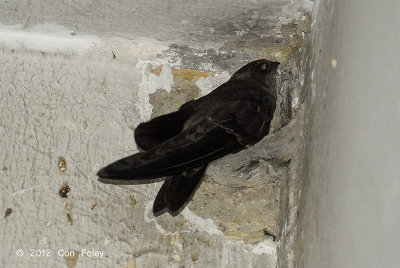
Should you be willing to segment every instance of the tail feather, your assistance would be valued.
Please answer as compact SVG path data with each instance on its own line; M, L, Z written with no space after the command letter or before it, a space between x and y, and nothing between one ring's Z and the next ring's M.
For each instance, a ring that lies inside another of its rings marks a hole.
M168 187L173 177L167 177L159 191L155 200L153 204L153 214L158 216L164 213L168 205L164 199L165 194L166 195Z
M200 184L204 173L206 169L207 165L203 165L203 166L189 170L180 174L170 177L166 179L157 196L154 202L153 207L153 213L158 216L166 211L173 215L177 215L185 206L193 195L194 195L195 191Z

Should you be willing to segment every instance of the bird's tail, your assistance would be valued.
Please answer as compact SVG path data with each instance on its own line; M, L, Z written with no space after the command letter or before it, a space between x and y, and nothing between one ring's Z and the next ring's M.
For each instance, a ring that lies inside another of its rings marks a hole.
M178 215L184 208L194 194L197 188L200 184L204 173L207 167L207 164L202 166L195 168L189 170L173 176L167 178L161 188L154 202L153 207L153 213L157 216L162 214L167 211L174 216Z

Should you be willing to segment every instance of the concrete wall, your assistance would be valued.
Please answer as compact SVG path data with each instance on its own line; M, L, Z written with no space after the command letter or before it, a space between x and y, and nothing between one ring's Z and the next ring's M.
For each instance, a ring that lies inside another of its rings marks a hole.
M300 229L296 265L302 267L399 267L400 237L400 182L399 177L400 148L399 144L400 130L400 91L399 85L400 57L398 52L400 41L398 26L400 22L400 3L396 1L334 1L322 0L317 2L318 7L315 11L312 42L313 46L312 66L310 74L311 98L311 109L308 163L306 170L307 186L303 194L304 206L300 211Z
M30 1L8 0L0 3L0 208L5 215L0 226L0 267L275 267L277 260L276 248L282 232L284 225L293 228L297 207L299 181L296 175L301 162L298 150L304 120L304 60L307 54L305 47L309 30L312 1L184 1L83 1ZM210 166L204 182L187 208L176 218L166 215L155 218L151 212L151 204L161 184L145 185L107 185L99 183L94 173L107 163L137 151L132 134L136 125L157 115L174 110L184 102L205 94L229 78L232 73L245 63L261 57L281 61L280 94L272 129L275 133L247 152L228 157ZM102 257L81 255L83 249L103 252ZM75 256L66 256L66 252L75 252ZM288 231L283 237L292 237Z

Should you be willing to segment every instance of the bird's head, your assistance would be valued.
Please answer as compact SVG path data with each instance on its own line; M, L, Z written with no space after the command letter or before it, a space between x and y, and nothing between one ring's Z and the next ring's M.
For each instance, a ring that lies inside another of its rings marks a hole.
M275 62L264 59L260 59L249 63L244 66L237 71L233 74L230 80L240 80L245 81L251 83L260 83L265 86L269 88L276 88L276 81L275 77L278 69L279 62Z

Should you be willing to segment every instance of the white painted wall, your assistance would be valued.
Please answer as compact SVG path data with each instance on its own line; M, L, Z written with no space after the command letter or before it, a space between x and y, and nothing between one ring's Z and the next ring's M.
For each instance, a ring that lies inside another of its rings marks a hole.
M312 108L308 184L304 197L306 206L301 212L300 221L302 226L301 243L305 249L299 252L300 266L309 268L316 267L372 267L399 267L400 237L400 97L400 37L399 33L400 17L400 1L352 1L342 0L336 1L320 0L315 20L313 43L314 48L312 78Z
M258 228L262 241L252 243L226 237L214 221L208 210L202 218L187 207L180 216L173 218L166 214L155 219L149 209L161 184L130 186L105 185L98 182L95 173L103 165L136 151L132 130L139 123L149 118L153 108L149 101L149 95L158 89L172 90L172 68L184 68L210 72L214 77L197 81L201 91L217 85L245 63L267 55L287 59L300 44L289 42L295 33L300 34L308 30L306 13L311 10L313 2L309 0L217 1L143 1L117 0L29 1L9 0L0 3L0 214L12 207L12 213L0 219L0 267L136 267L274 267L276 262L276 244ZM103 251L103 257L92 258L79 254L85 249ZM72 190L66 199L59 197L58 192L63 183L68 183ZM58 157L66 158L67 168L65 172L59 172ZM77 251L75 259L57 255L66 251ZM31 250L44 250L45 256L31 257ZM149 70L162 66L161 76L155 75ZM16 256L17 249L25 251L23 256ZM245 229L244 233L253 231Z

